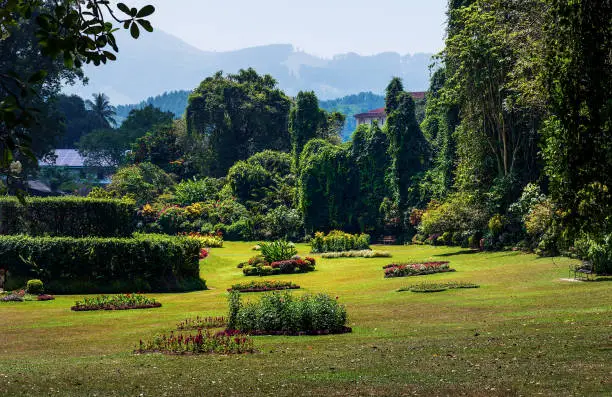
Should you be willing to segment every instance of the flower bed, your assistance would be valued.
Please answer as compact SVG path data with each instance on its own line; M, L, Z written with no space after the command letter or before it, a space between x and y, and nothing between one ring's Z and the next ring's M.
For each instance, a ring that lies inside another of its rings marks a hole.
M187 237L194 240L199 241L201 248L221 248L223 245L223 239L222 234L203 234L196 232L192 232L188 234L186 233L182 233Z
M139 345L133 352L137 354L150 353L178 354L176 355L191 354L232 354L253 353L255 351L252 339L247 335L242 334L237 331L222 331L214 333L207 331L198 330L196 335L177 333L171 332L168 336L164 335L158 335L149 341L144 341L140 340Z
M226 317L201 317L197 316L194 318L188 318L181 322L177 324L177 330L192 330L212 328L218 328L226 326L227 322Z
M315 270L316 262L314 258L309 257L301 258L296 255L293 259L271 262L267 262L263 256L257 256L250 259L248 263L243 265L242 269L245 276L263 276L283 274L304 273Z
M251 292L263 292L277 290L294 289L298 289L301 287L291 282L279 281L265 281L252 281L245 283L234 284L228 291Z
M388 252L386 251L366 250L350 250L352 251L334 252L326 252L321 255L322 258L330 259L350 257L377 258L378 257L389 257L393 256Z
M423 293L432 292L438 292L445 291L449 289L464 289L479 288L479 285L473 283L465 282L449 282L447 283L423 283L405 287L398 289L398 292L408 291L415 292Z
M228 328L254 335L315 335L351 332L350 328L346 326L347 316L345 307L337 302L339 301L325 294L307 295L295 297L287 291L279 291L264 293L258 301L243 304L241 300L241 294L236 291L231 291L229 299L229 311Z
M149 298L139 294L121 294L111 296L103 295L92 298L84 298L83 301L76 301L75 306L71 306L71 310L76 311L113 310L144 309L161 307L161 303L155 301L155 299Z
M28 293L23 289L17 290L10 292L4 292L0 293L0 302L13 302L36 301L40 301L55 300L54 296L45 294L32 294Z
M385 278L398 277L413 276L456 271L449 267L449 262L445 261L440 261L438 262L410 263L404 264L390 264L383 267L385 274Z

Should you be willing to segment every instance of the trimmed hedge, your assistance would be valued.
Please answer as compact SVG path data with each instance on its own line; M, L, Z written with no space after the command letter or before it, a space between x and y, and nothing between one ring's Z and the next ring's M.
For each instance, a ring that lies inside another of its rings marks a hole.
M180 291L202 289L206 288L205 282L199 278L199 242L187 238L156 235L137 235L132 238L82 238L60 237L32 237L21 235L17 236L0 236L0 268L7 268L11 275L7 281L18 282L35 276L44 281L46 290L56 293L101 293L165 291Z
M337 230L333 230L326 235L321 232L316 232L311 242L312 253L339 252L357 250L367 250L371 248L369 247L370 237L368 234L350 234Z
M0 198L0 234L9 235L25 234L33 236L59 236L82 237L88 236L109 237L128 237L133 233L135 209L134 202L128 200L108 199L96 199L67 196L68 197L27 198L25 206L13 197Z

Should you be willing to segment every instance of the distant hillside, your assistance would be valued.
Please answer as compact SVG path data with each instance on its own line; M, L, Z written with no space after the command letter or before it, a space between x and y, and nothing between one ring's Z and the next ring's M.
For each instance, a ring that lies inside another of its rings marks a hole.
M338 111L346 116L346 120L342 135L344 141L349 140L356 127L356 120L353 115L385 106L384 96L375 94L371 92L360 92L362 93L345 96L341 98L320 101L319 106L323 109L329 112ZM168 92L149 98L136 104L120 105L116 107L117 115L117 120L119 123L128 116L129 112L133 109L141 109L148 105L152 105L164 111L169 111L174 113L176 118L182 117L185 111L190 91L182 90ZM424 109L424 100L416 100L416 105L417 121L422 121Z
M423 91L428 87L430 54L401 55L396 53L385 53L369 56L363 56L353 53L338 55L330 59L321 58L295 50L291 44L276 44L226 52L208 52L200 50L167 33L156 31L151 34L142 35L138 40L132 40L122 32L117 33L120 50L118 60L102 67L86 66L85 73L90 80L87 86L67 87L64 91L89 98L92 93L102 92L108 95L113 103L137 103L143 98L152 97L162 92L193 89L205 78L220 70L232 74L243 68L253 67L260 73L271 74L279 83L279 87L291 96L302 90L312 90L322 99L332 99L359 92L370 92L381 94L391 78L395 76L402 77L406 90Z
M164 111L169 111L174 113L175 117L179 118L184 114L187 104L190 91L180 90L182 91L177 91L165 92L162 94L154 97L150 97L143 101L137 104L122 105L116 106L117 119L125 119L131 110L136 109L141 109L149 105L151 105Z

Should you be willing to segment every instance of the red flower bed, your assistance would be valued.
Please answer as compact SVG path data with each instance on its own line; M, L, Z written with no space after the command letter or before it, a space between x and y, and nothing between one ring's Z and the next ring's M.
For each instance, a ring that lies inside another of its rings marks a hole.
M228 291L251 292L263 292L277 290L294 289L298 289L301 287L291 282L277 281L251 281L251 282L232 285L232 287L226 290Z
M304 331L292 332L294 331L267 331L263 330L259 331L249 331L245 333L253 336L262 336L266 335L279 336L302 336L325 335L349 333L351 333L353 328L344 326L342 329L334 331L326 330Z

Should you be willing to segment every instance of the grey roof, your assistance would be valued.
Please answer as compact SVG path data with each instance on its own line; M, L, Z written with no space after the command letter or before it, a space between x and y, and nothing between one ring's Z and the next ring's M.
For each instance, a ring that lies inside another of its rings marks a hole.
M56 166L79 167L84 167L85 158L80 155L77 150L73 149L55 149L54 154L56 158L55 162L42 160L39 160L39 166ZM51 160L54 156L50 156Z

